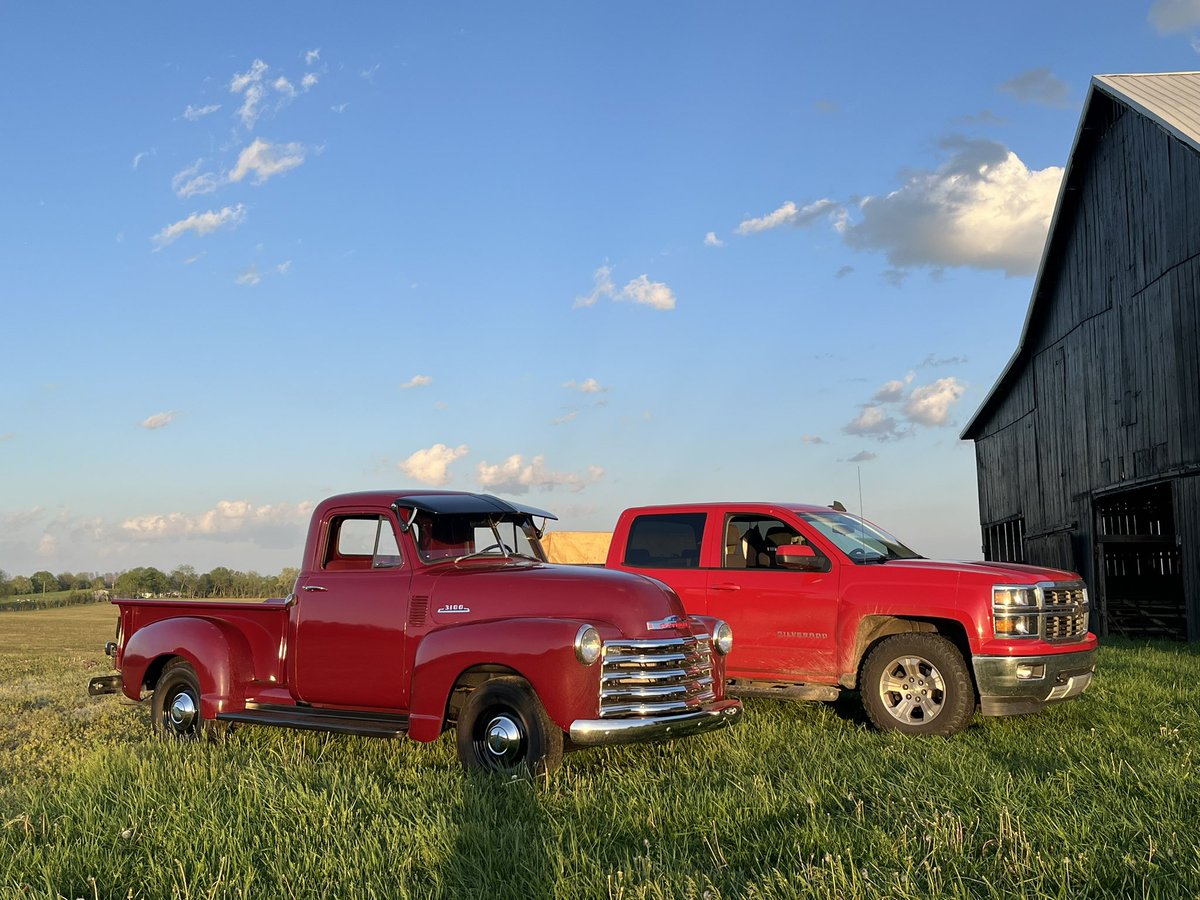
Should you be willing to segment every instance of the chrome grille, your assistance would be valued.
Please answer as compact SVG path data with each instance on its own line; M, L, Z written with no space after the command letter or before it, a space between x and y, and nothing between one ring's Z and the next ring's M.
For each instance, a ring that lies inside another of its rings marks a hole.
M601 718L626 718L682 712L697 708L715 699L710 636L703 635L680 638L608 641L604 643L600 712Z
M1048 641L1065 641L1081 639L1087 634L1089 621L1089 608L1086 588L1081 582L1055 583L1039 585L1042 599L1042 638Z

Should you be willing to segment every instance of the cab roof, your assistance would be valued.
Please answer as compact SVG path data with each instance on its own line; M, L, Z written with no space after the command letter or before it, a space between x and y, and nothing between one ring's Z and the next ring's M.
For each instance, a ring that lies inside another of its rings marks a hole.
M504 500L493 495L451 491L400 490L378 490L341 494L329 498L322 503L321 507L334 507L357 504L386 507L405 507L435 514L491 514L528 515L536 517L557 520L557 516L539 508Z

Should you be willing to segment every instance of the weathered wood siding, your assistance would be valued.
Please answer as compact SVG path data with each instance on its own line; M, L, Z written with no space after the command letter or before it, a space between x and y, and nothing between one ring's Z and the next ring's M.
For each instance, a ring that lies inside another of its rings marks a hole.
M1097 493L1157 478L1179 478L1200 467L1200 154L1143 116L1101 95L1094 98L1075 159L1020 358L975 431L981 519L984 526L1024 515L1028 561L1076 568L1091 580L1095 561L1091 499ZM1194 606L1200 599L1200 479L1188 479L1176 488L1179 521L1189 523L1186 583Z

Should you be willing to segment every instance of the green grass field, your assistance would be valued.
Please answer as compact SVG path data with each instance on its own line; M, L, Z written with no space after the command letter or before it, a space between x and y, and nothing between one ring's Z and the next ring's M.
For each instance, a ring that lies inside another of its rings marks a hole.
M691 740L578 753L544 784L510 783L462 776L449 735L432 745L245 727L215 744L179 746L151 739L146 710L121 698L86 698L87 678L110 671L100 646L113 635L115 609L104 605L0 615L0 897L348 897L778 898L797 897L1200 897L1199 650L1189 646L1106 644L1097 681L1084 697L1034 717L983 720L955 739L914 740L876 733L864 724L853 701L834 705L749 701L742 726Z

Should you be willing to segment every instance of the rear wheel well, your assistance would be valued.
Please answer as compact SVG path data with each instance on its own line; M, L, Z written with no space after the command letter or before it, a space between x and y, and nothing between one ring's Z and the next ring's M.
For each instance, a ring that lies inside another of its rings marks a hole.
M509 667L497 664L484 664L467 669L458 676L449 694L444 721L444 729L455 726L460 712L465 704L468 697L474 690L492 679L509 676L523 677L520 673Z
M147 668L143 677L141 687L143 691L153 691L153 690L167 665L174 660L184 658L177 655L171 654L164 654L154 659Z
M955 645L965 661L974 683L974 673L970 661L972 656L965 628L961 623L952 619L929 618L925 619L890 616L867 616L860 622L854 648L853 664L841 680L842 687L855 690L861 680L862 666L871 648L885 638L895 634L914 633L932 633L940 635Z

